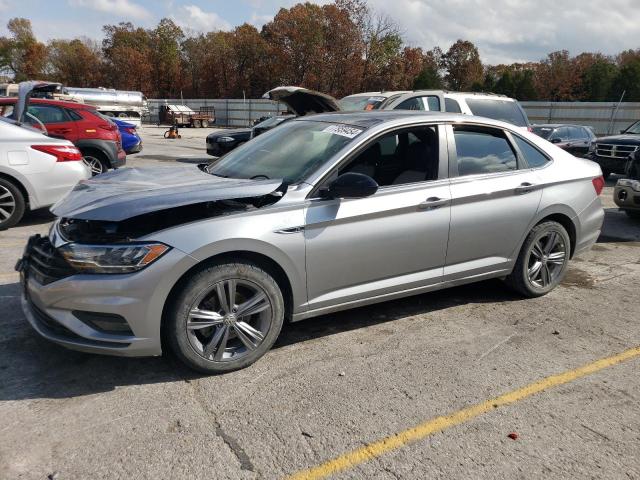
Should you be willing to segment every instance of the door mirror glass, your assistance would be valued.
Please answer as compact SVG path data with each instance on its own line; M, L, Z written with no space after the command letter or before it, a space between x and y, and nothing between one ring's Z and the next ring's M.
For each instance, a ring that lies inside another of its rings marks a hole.
M550 139L551 143L557 144L562 142L563 141L559 138L557 137Z
M323 196L327 198L363 198L373 195L378 189L378 185L375 180L367 175L359 173L348 172L341 175L330 184L327 189L323 191Z

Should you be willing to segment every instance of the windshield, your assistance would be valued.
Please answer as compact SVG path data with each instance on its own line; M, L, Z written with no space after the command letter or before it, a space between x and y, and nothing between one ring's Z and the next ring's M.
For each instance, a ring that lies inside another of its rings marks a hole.
M208 168L209 173L223 177L247 179L262 178L282 179L289 184L295 184L300 182L324 163L362 132L362 128L342 124L303 120L289 122L258 137L230 152Z
M640 121L639 121L637 122L636 122L626 129L624 133L627 134L640 134Z
M548 139L554 130L554 128L548 127L543 127L535 126L531 128L533 132L534 133L544 139Z
M358 95L352 95L343 98L339 101L339 105L343 111L373 110L379 108L382 103L386 100L386 97L380 96Z
M491 99L466 98L467 104L474 115L481 116L510 123L522 127L528 126L528 121L523 112L515 101Z

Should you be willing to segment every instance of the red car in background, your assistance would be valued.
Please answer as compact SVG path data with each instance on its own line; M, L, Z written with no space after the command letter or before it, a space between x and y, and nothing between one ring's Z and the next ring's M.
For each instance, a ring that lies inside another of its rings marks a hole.
M31 98L29 104L25 120L38 128L40 121L44 126L49 136L67 139L75 144L83 155L85 163L90 167L93 175L105 172L109 169L123 166L126 161L126 154L122 147L122 140L117 126L107 117L98 112L96 108L92 106L74 102L47 99ZM11 117L17 98L0 98L0 116Z

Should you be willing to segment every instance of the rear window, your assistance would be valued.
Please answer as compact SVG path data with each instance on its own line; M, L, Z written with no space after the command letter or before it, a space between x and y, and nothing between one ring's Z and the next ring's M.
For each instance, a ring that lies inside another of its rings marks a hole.
M522 111L515 101L511 101L494 99L467 98L466 101L471 111L474 115L486 117L511 123L518 126L523 127L528 126L528 122Z
M345 111L372 110L378 109L382 103L386 100L386 97L382 96L354 95L342 98L339 102L341 109Z
M544 139L548 139L555 129L551 127L545 127L533 126L532 129L533 133Z
M445 108L446 112L455 113L462 113L461 109L458 102L456 100L449 98L445 98Z

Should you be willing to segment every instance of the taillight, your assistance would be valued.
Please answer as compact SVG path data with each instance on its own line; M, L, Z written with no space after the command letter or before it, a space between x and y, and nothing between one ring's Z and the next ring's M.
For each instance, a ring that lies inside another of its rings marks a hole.
M79 161L83 158L81 153L75 146L59 145L32 145L31 148L56 157L56 162Z
M592 183L596 192L598 196L600 195L605 185L605 181L603 177L604 176L599 176L592 179Z
M98 128L108 131L113 131L117 130L117 127L113 124L102 124L98 125Z
M533 133L533 128L530 126L528 126L527 129L527 131Z

